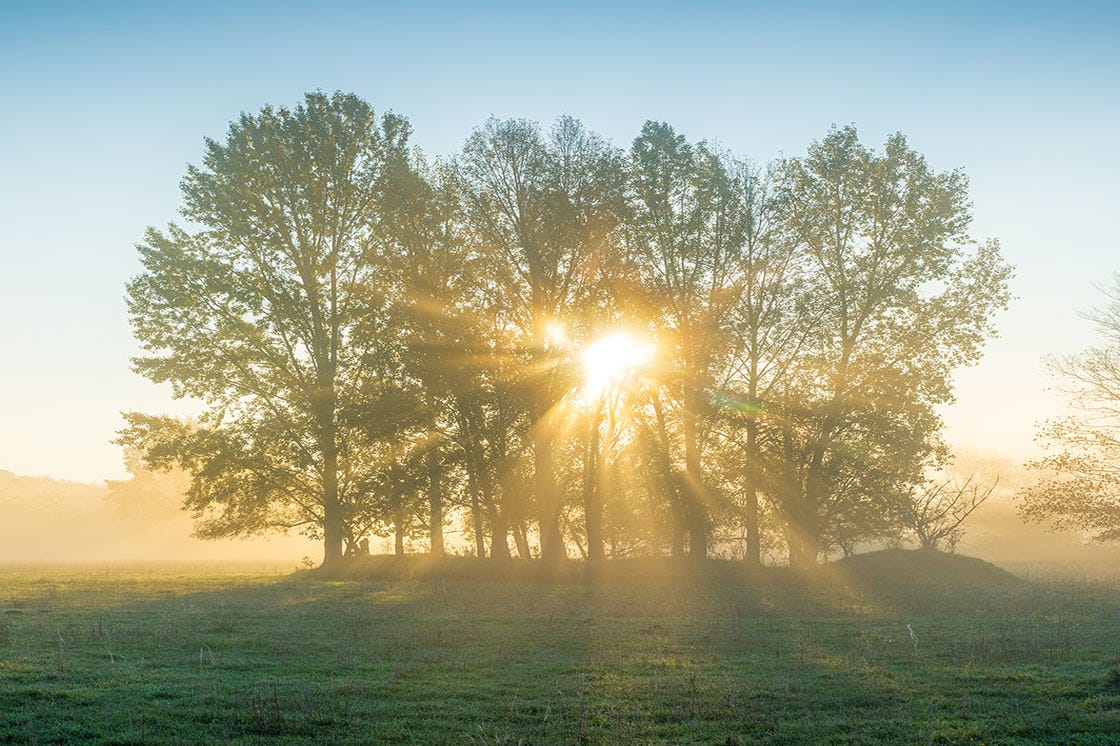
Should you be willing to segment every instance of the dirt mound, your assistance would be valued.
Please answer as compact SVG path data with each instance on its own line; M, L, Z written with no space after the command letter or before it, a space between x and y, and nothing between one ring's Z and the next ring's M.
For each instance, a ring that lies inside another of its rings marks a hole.
M919 590L939 588L988 587L1005 587L1018 585L1025 582L1007 571L981 559L935 551L891 549L856 555L833 563L829 566L845 583L889 589L906 589Z

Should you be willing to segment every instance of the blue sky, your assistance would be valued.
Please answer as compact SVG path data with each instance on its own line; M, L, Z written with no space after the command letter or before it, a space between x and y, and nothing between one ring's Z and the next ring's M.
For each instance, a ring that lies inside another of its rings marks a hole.
M666 120L693 138L710 138L758 161L801 152L833 124L854 123L871 144L898 130L939 169L963 167L971 178L976 238L998 237L1018 271L1013 308L999 319L1001 334L981 364L958 375L959 402L945 412L950 440L1018 457L1031 454L1034 420L1061 412L1039 362L1043 354L1076 350L1092 342L1092 329L1076 315L1096 302L1092 287L1120 269L1120 236L1112 218L1120 201L1120 3L593 3L7 2L0 0L0 86L6 102L0 121L0 366L0 469L86 480L119 476L123 470L112 438L122 409L185 411L167 393L130 373L128 359L134 351L122 298L124 281L138 270L134 247L147 225L161 225L176 217L179 181L188 163L199 161L203 136L221 137L232 117L265 104L294 104L307 89L347 90L412 119L415 142L432 155L450 154L486 116L523 116L544 122L569 113L617 143L626 145L646 119Z

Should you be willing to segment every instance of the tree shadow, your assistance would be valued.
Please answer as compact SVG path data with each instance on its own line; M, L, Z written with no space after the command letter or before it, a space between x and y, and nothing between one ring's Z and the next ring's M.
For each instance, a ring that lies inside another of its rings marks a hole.
M41 588L41 577L8 587L0 597L8 629L0 653L0 741L208 742L455 743L767 743L914 741L916 732L931 742L1000 741L1004 728L1019 734L1099 733L1114 725L1116 693L1098 686L1120 606L1115 590L1095 595L1026 584L996 592L981 587L965 591L872 587L830 572L807 578L783 569L756 570L720 561L686 566L655 561L610 564L597 582L588 582L578 562L544 578L533 568L498 568L469 560L429 567L420 562L330 577L316 571L269 577L88 576Z

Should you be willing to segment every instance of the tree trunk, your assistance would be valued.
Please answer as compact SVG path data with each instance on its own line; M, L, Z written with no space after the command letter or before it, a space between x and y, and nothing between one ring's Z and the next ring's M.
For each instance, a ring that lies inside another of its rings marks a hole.
M519 520L514 522L513 527L513 534L519 558L527 560L532 559L531 549L528 541L526 529L523 521Z
M394 551L396 557L403 557L405 549L405 533L404 518L403 499L398 497L394 506L393 525L394 523Z
M470 499L471 513L476 552L476 556L481 559L486 557L481 505L479 497L480 488L478 471L480 467L478 463L472 462L467 464L467 487Z
M492 559L499 560L507 560L511 558L508 542L508 523L501 511L496 511L492 522L491 545L490 555Z
M823 463L828 441L831 437L832 427L829 423L812 448L810 461L806 469L803 493L800 494L797 531L800 545L798 566L808 568L816 565L819 558L820 546L820 506L823 500L826 487L823 472Z
M468 480L476 480L481 494L482 508L490 520L490 555L491 559L506 560L510 558L508 542L509 525L507 510L504 505L505 499L505 490L501 489L499 496L495 499L494 482L489 468L478 449L473 449L470 458L473 466L468 469ZM480 557L485 556L485 537L479 540L476 533L476 546Z
M791 546L790 561L791 566L798 569L810 569L816 567L819 557L819 539L813 534L811 527L805 527L800 530Z
M541 548L541 559L548 564L556 564L566 556L559 520L560 509L559 498L554 472L551 432L547 432L549 426L545 421L545 412L538 408L538 419L533 431L534 477L538 505Z
M840 420L841 394L846 385L846 375L853 348L852 342L846 341L844 345L832 396L819 432L812 444L809 461L805 470L804 487L799 504L799 531L800 537L799 566L808 568L816 565L820 552L821 521L820 508L826 497L827 484L824 477L825 459Z
M757 442L758 426L756 418L751 414L747 420L746 426L747 432L747 484L745 492L744 511L744 520L746 531L746 559L756 564L761 565L761 547L759 522L758 479L760 468ZM754 401L752 396L752 407Z
M427 453L428 479L428 490L430 509L430 534L431 554L436 557L442 557L445 553L443 526L444 513L442 491L442 455L434 443Z
M804 495L800 495L788 517L787 536L790 566L800 569L809 569L817 564L819 553L819 518L815 506L811 505Z
M487 500L491 514L491 544L490 555L492 559L501 560L510 560L510 554L508 542L509 529L508 510L505 506L505 489L500 490L499 504L494 501L492 481L487 473L483 480L483 493Z
M343 543L345 536L344 522L339 494L338 475L338 451L334 418L335 402L335 393L327 381L316 397L315 408L319 437L319 446L323 456L323 469L322 473L323 489L323 505L324 567L330 568L339 565L343 559Z
M336 421L337 393L335 388L338 362L339 327L337 313L338 286L337 281L337 265L332 262L330 271L329 302L329 317L325 319L319 313L319 287L306 274L303 278L312 311L312 346L316 370L316 388L311 394L312 409L316 417L320 448L323 456L323 505L324 567L336 567L343 562L343 543L346 533L338 483L338 434Z
M787 515L783 527L783 532L786 540L787 550L787 556L790 567L798 567L800 560L800 550L798 544L798 540L796 536L792 517L788 513L789 507L787 504Z
M646 492L650 531L650 543L651 553L655 556L660 556L665 542L665 538L660 529L662 492L659 488L660 480L655 476L660 473L660 457L654 452L655 442L649 427L643 427L641 434L644 444L639 469L645 471L647 475L644 480Z
M704 559L707 554L707 495L702 481L700 455L697 434L697 417L696 408L697 398L694 391L686 394L683 416L683 425L686 461L687 518L689 530L689 556L694 559Z
M325 450L324 455L323 489L324 551L323 567L334 567L341 563L343 556L343 545L344 533L342 512L338 491L338 476L337 451L333 446Z
M652 402L658 428L657 441L657 454L663 482L665 496L668 500L668 510L670 521L671 557L678 559L685 557L685 512L681 503L683 498L678 479L670 458L668 432L659 394L655 392L652 398Z
M685 530L680 526L674 525L672 534L671 557L675 559L683 559L685 556Z
M542 315L534 319L534 358L543 379L537 382L534 400L534 422L532 431L535 492L537 500L541 547L541 559L547 564L555 564L567 556L560 525L560 496L555 474L553 456L553 435L548 418L552 405L551 386L551 375L546 344L548 337L548 319ZM544 308L541 299L534 297L534 308Z
M623 517L618 508L614 498L622 492L616 481L616 470L618 466L617 462L612 464L608 458L606 470L604 472L604 493L610 503L610 508L606 509L606 517L605 521L608 531L608 555L612 560L619 557L619 525Z
M604 544L602 526L602 500L600 438L600 420L602 404L601 397L593 412L586 458L584 485L584 506L587 543L587 556L589 564L597 566L601 565L604 558Z

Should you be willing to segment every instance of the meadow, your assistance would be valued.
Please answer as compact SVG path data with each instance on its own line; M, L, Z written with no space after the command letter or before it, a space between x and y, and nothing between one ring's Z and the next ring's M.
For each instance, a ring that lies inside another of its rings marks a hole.
M592 584L575 562L550 579L529 568L451 558L437 565L375 557L340 576L275 568L0 566L0 743L466 743L470 744L607 743L868 743L1103 744L1120 742L1120 580L1009 573L977 560L933 553L891 551L837 563L810 577L780 568L751 571L739 564L711 561L698 568L653 561L615 562Z

